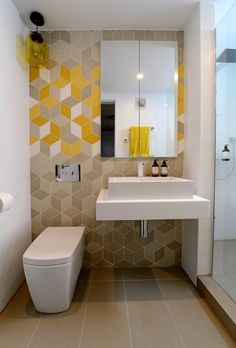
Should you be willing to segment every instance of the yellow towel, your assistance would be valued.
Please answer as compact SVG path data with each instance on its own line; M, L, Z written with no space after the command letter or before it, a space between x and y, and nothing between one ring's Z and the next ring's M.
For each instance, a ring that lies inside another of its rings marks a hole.
M150 155L149 145L150 135L150 127L146 126L142 126L140 127L136 126L132 126L131 128L130 126L130 156L136 156L149 157Z

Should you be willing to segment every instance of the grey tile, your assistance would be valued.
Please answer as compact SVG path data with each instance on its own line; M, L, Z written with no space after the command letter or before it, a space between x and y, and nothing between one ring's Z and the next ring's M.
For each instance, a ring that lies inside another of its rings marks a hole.
M167 309L165 302L162 297L157 281L135 281L133 282L125 282L125 286L128 306L128 311L130 324L132 344L134 348L140 348L144 347L148 348L159 347L164 348L179 347L183 347L181 340L175 328Z
M183 339L185 346L193 348L206 347L210 348L221 347L221 348L228 347L235 347L235 343L231 337L226 331L213 312L199 295L190 281L186 280L163 280L158 282L163 295L167 303L176 326L178 329Z
M102 348L106 347L119 348L131 348L129 335L127 311L126 310L123 282L110 282L92 282L90 292L86 313L83 332L81 340L80 348Z
M129 269L124 269L124 279L129 281L134 280L154 280L155 278L155 276L152 270L153 269L145 268L131 268Z
M43 315L42 319L39 325L30 345L30 348L49 348L64 348L68 347L73 348L77 348L81 333L82 326L85 310L87 295L88 287L88 283L83 282L79 282L72 302L68 311L62 313L46 315Z
M123 279L123 270L121 269L93 269L93 273L91 279L93 281L122 281Z
M114 281L106 281L108 282L100 281L95 281L91 283L91 285L88 303L96 303L122 302L125 300L125 296L124 292L123 283L122 281L112 282Z
M0 347L13 348L23 348L27 347L31 337L42 315L38 313L35 310L28 291L26 284L25 284L20 288L16 294L4 310L0 315Z
M157 279L165 279L165 280L169 279L173 280L180 279L188 279L188 277L187 275L181 267L163 267L161 268L154 268L153 271Z

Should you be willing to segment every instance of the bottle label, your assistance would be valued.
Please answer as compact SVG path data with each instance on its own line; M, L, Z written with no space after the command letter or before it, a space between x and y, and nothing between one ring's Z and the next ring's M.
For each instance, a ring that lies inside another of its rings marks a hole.
M230 152L226 151L223 151L222 154L222 159L225 160L229 160L230 158Z
M161 174L163 175L167 175L168 173L168 168L166 167L162 167L161 170Z
M159 167L152 167L152 175L159 175Z

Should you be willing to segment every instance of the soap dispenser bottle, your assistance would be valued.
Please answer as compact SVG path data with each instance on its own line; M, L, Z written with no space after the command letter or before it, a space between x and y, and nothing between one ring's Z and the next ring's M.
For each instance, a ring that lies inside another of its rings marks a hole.
M155 159L152 166L152 177L158 177L159 175L159 166L157 160Z
M167 177L168 175L168 167L165 159L162 163L161 168L161 177Z
M224 146L224 147L222 151L222 161L229 161L230 159L230 151L228 147L229 145L227 144L225 145Z

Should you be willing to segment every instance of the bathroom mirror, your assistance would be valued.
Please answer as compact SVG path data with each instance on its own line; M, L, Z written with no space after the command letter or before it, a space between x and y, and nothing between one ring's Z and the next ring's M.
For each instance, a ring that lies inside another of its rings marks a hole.
M176 157L177 151L177 121L178 77L177 73L178 51L176 42L142 41L101 41L101 156L122 158L133 157Z

